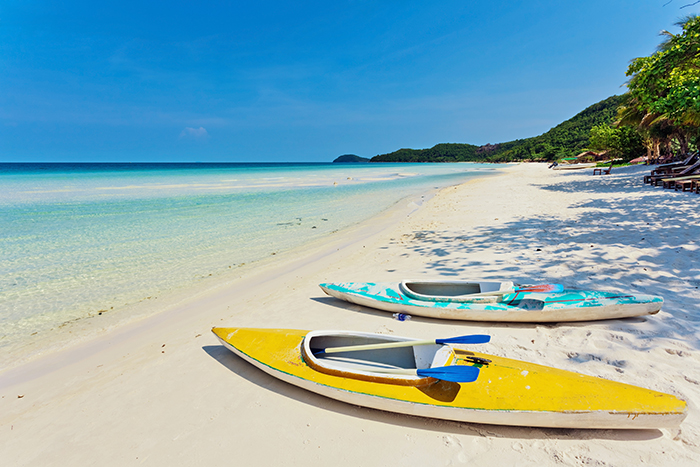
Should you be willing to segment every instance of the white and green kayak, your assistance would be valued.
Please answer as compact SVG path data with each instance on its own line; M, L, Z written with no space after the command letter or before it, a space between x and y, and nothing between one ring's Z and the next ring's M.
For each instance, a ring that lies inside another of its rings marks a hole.
M394 313L402 313L433 318L478 321L525 322L565 322L623 318L654 314L659 311L664 299L658 296L613 292L566 289L556 283L534 286L517 286L511 282L465 281L404 281L400 283L375 283L353 282L324 283L319 285L326 294L349 302Z

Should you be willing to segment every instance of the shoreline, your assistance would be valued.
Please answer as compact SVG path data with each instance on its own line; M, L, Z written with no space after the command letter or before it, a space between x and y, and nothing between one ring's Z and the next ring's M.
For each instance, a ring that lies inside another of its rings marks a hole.
M156 315L165 314L212 295L224 293L226 289L244 281L252 282L257 278L280 274L294 267L289 265L316 261L319 256L328 254L338 245L345 248L365 237L374 235L396 223L398 218L410 215L421 207L438 192L448 186L405 197L369 218L328 234L320 239L310 240L303 244L239 266L235 271L224 276L202 277L199 282L156 293L126 306L123 310L90 315L61 323L50 329L28 337L25 341L6 347L6 353L0 359L0 388L4 386L2 375L11 374L13 369L46 358L52 359L53 354L65 352L76 354L80 352L79 347L83 345L90 346L96 334L103 336L128 328L138 333L139 323L153 319ZM477 178L493 177L491 174L480 174Z
M204 274L187 284L164 290L153 290L149 295L121 306L118 310L101 309L84 316L57 323L49 329L44 329L27 336L22 340L10 343L3 348L3 354L0 358L0 372L28 363L47 354L53 353L93 339L94 334L104 334L134 322L146 319L153 315L165 312L191 300L193 296L198 297L228 286L248 276L258 274L260 270L279 267L285 262L304 255L306 250L332 243L338 238L350 237L354 231L365 226L370 230L374 219L381 219L393 210L401 209L402 204L422 204L440 189L430 189L425 192L407 196L368 218L328 233L324 237L308 240L301 245L272 252L270 256L236 265L233 271L226 271L224 275L219 271L212 271L208 276ZM480 173L477 178L493 176L487 173Z
M106 459L109 466L137 460L152 465L184 465L236 458L244 465L260 462L352 465L397 463L404 465L483 462L555 464L585 462L604 464L647 463L657 466L672 458L677 465L695 465L700 459L700 370L700 317L696 313L700 282L700 218L695 197L643 185L640 177L647 167L620 168L608 176L548 171L542 164L517 164L490 176L443 189L409 215L409 202L300 256L275 258L275 265L182 303L170 311L129 324L88 345L84 344L0 374L0 428L8 434L0 443L0 454L16 465L42 465L42 455L79 465ZM311 329L345 329L426 338L486 332L493 338L481 351L588 374L678 395L687 401L689 414L679 429L633 431L536 429L466 424L392 414L332 401L273 379L224 350L208 329L215 325ZM445 321L414 317L409 323L392 320L392 315L325 298L316 284L329 281L378 281L408 279L471 277L560 282L570 287L609 290L634 289L665 296L663 311L647 318L580 323L524 325ZM42 438L41 454L31 448ZM336 457L341 448L349 453L341 460Z

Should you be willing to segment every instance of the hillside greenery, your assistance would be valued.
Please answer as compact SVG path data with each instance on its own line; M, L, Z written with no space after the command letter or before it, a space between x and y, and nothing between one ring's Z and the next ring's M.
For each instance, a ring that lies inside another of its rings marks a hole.
M539 136L491 145L477 146L469 144L443 143L428 149L401 149L394 152L373 157L371 162L500 162L523 161L552 161L567 157L574 157L589 148L591 129L595 126L605 125L610 126L615 120L621 96L612 96L587 108L578 114Z
M332 163L362 163L369 162L371 159L362 157L352 154L347 154L337 157Z
M376 156L371 159L371 162L451 162L474 161L479 160L475 153L479 147L471 144L447 143L441 143L431 148L419 150L413 149L400 149L392 153Z
M643 137L637 129L629 126L623 126L597 125L592 128L589 144L590 149L594 151L605 152L607 157L611 159L621 159L626 162L636 158L641 157L646 153L646 149Z

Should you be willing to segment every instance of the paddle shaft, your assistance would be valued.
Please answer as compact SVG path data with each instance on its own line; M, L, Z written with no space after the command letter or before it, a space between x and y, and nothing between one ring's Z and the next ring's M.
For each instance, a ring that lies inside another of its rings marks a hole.
M373 344L345 346L323 349L314 352L314 355L318 355L351 351L378 350L390 348L411 347L419 345L429 345L434 344L438 345L451 344L480 344L490 342L490 335L466 335L448 338L442 338L430 340L414 340L393 342L378 344Z
M563 290L563 286L559 284L544 284L540 285L502 290L478 293L469 295L470 297L481 296L504 295L510 294L512 293L529 292L545 293L548 292L559 292Z
M389 368L372 368L372 372L389 374L404 375L410 375L417 376L417 369Z
M328 348L324 349L322 352L326 354L335 353L339 353L349 351L355 351L374 350L391 348L410 347L418 345L427 345L436 344L436 340L417 340L393 342L388 343L376 344L358 345L338 347Z

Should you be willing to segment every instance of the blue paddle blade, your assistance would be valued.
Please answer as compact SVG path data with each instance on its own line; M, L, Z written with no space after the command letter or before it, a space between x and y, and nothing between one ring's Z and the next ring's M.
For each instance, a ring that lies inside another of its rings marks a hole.
M461 383L469 383L477 380L479 373L479 368L471 366L460 366L455 365L449 366L417 370L417 375L423 377L430 377L446 381Z
M489 335L465 335L451 338L443 339L435 339L436 344L476 344L487 343L491 340Z

